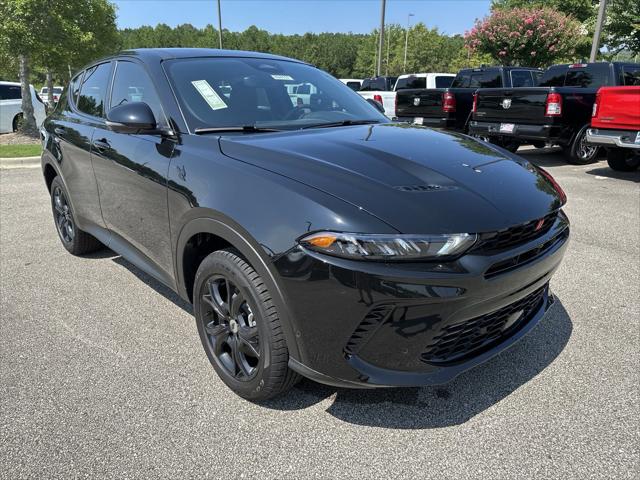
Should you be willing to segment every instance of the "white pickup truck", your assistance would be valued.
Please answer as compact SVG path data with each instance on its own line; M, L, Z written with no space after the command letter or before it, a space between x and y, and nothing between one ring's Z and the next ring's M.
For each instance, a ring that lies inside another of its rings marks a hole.
M395 117L395 106L396 92L403 89L424 88L446 88L450 86L456 74L442 73L418 73L416 74L405 74L398 77L377 77L364 80L361 88L358 92L363 98L376 100L384 106L385 115L390 118Z

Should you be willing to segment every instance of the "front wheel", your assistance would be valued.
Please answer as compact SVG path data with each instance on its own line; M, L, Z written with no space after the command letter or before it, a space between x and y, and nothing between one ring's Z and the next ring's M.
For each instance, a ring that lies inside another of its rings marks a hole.
M632 152L629 152L623 149L609 149L607 152L607 162L611 169L618 171L634 171L640 167L640 154L636 154Z
M577 165L584 165L592 163L596 160L600 150L598 146L587 143L586 138L586 133L589 126L586 125L577 133L572 143L568 148L564 149L565 154L569 163Z
M301 377L288 367L289 354L280 319L270 294L261 278L251 266L232 249L213 252L203 260L196 274L194 289L194 311L200 337L207 355L217 374L228 387L241 397L253 401L263 401L288 391Z

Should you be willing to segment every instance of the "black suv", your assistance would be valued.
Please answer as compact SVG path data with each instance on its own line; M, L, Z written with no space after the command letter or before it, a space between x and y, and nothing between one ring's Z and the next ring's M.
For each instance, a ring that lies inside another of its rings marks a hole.
M67 251L80 255L107 246L193 304L198 330L206 352L220 378L239 395L257 402L291 388L300 374L328 384L357 387L425 385L445 382L512 345L539 322L553 301L547 284L564 255L569 232L564 193L548 173L499 148L468 137L404 124L393 124L356 93L326 73L296 60L249 52L189 49L132 50L95 62L74 77L54 113L44 122L42 166L58 234ZM311 85L308 99L293 93L298 85Z

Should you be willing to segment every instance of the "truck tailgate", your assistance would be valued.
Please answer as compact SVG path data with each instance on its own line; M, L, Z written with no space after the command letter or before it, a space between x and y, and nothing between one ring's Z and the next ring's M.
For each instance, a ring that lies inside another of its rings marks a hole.
M591 126L608 129L617 129L640 130L640 87L630 86L625 86L621 87L603 87L598 92L598 99L597 116L592 119Z
M502 122L507 122L525 124L543 124L549 121L545 114L546 97L551 88L535 87L533 88L515 88L481 89L477 91L477 108L473 118L477 121Z
M437 117L442 116L442 96L446 89L406 89L397 91L396 106L396 115L399 117Z

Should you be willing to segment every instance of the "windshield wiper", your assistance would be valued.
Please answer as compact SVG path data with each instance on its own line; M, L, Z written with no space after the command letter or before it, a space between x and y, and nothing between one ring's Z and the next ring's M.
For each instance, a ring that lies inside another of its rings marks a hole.
M301 129L322 128L336 127L343 126L360 125L371 124L375 124L382 123L378 120L373 119L369 120L347 120L317 124L310 125L301 127Z
M283 130L271 128L256 127L255 125L246 125L242 126L229 126L213 127L197 128L193 131L197 134L209 133L228 132L242 132L246 133L267 132L278 132Z

